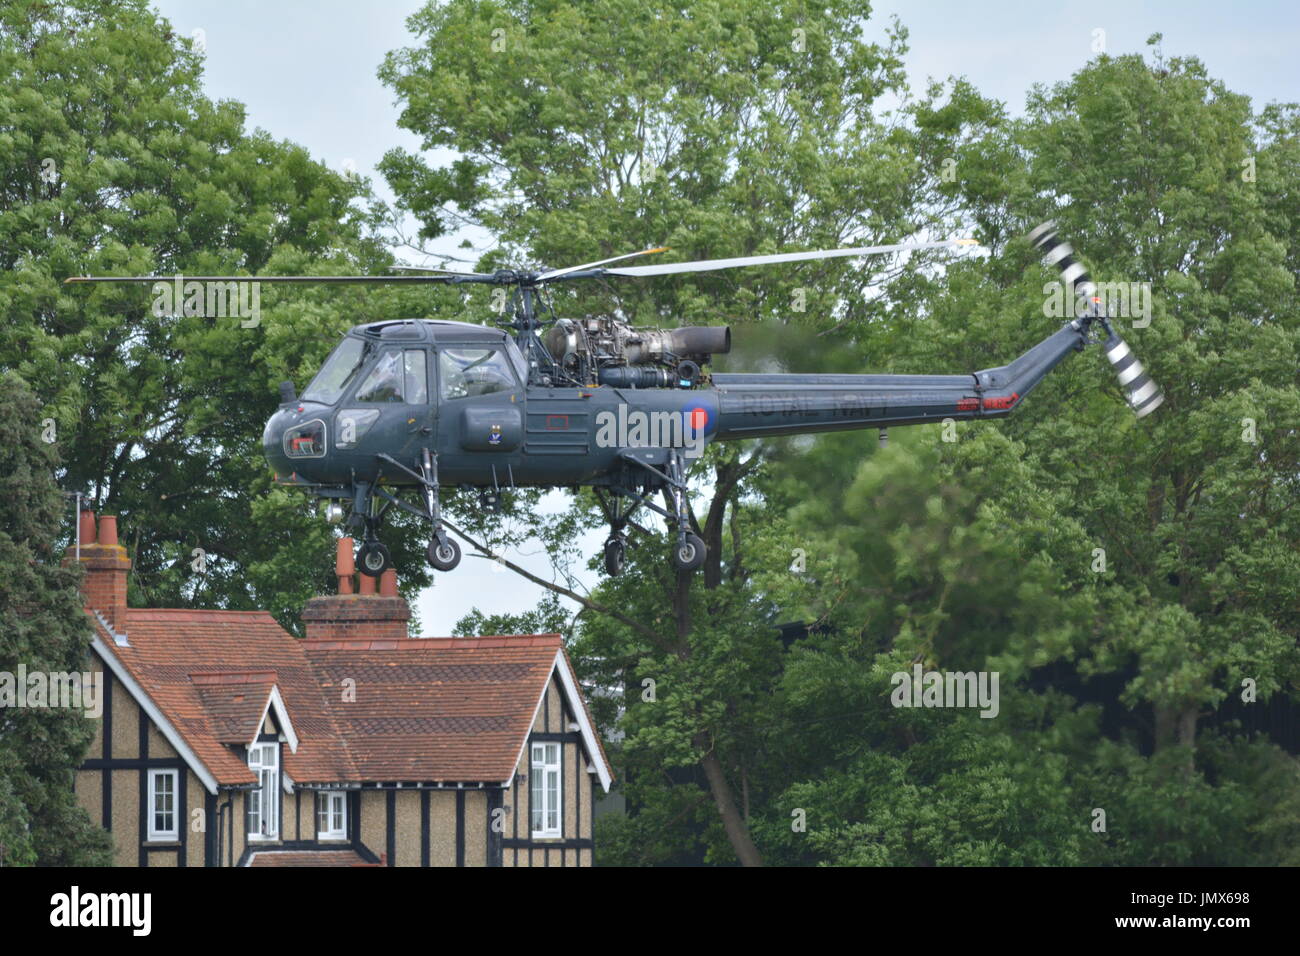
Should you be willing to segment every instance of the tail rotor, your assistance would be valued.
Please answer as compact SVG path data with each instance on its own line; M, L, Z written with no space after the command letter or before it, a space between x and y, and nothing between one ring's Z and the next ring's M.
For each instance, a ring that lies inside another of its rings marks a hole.
M1083 265L1076 260L1072 246L1058 236L1056 223L1050 220L1033 229L1028 237L1032 245L1042 253L1044 262L1059 269L1068 293L1072 293L1074 303L1085 299L1086 305L1076 309L1076 314L1100 321L1108 336L1103 345L1106 356L1117 376L1119 383L1124 390L1127 402L1138 418L1143 418L1162 404L1164 399L1162 391L1124 341L1115 331L1102 309L1096 286Z

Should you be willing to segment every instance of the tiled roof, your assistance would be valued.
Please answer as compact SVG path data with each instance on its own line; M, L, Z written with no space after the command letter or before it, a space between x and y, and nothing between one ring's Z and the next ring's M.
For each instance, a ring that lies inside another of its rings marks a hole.
M202 684L202 672L220 672L238 665L272 672L299 740L298 753L284 752L284 769L294 781L346 781L356 775L342 738L330 716L300 642L284 631L268 612L128 609L118 629L127 632L129 646L118 645L99 628L106 652L118 658L220 784L254 783L256 778L226 742L234 704L219 706L215 714L206 709L217 685ZM200 674L200 684L191 675Z
M401 642L307 641L304 645L335 718L351 744L349 749L360 777L367 781L500 782L509 780L562 642L559 635L476 638L410 639Z
M252 854L248 863L249 867L345 867L369 865L356 852L348 849L308 851L260 851Z
M221 785L253 783L256 779L230 744L249 741L273 687L278 688L300 744L295 754L284 748L284 771L297 783L433 782L462 783L509 781L558 653L577 687L560 635L388 640L300 640L285 632L267 612L128 609L117 630L126 632L129 646L118 646L97 622L105 653L117 658ZM591 723L584 700L579 705Z

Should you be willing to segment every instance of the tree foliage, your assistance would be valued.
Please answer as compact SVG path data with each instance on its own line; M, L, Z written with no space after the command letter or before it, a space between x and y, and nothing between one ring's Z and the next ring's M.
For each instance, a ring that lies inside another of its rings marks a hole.
M55 544L60 526L72 509L53 480L58 454L42 439L43 425L40 406L26 384L13 373L0 374L0 668L19 695L28 689L17 682L23 674L82 674L89 654L90 628L79 595L80 568L61 565ZM93 736L93 722L79 710L56 706L15 706L12 700L0 709L0 865L107 865L110 848L108 834L93 824L73 794L73 776Z

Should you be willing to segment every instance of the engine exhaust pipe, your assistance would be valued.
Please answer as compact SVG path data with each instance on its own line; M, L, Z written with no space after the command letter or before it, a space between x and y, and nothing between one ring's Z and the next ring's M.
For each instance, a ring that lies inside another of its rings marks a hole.
M669 331L673 347L673 351L680 355L717 355L729 353L731 346L730 326L710 326L708 327L685 327L673 329Z
M1102 311L1095 284L1082 264L1075 259L1072 247L1058 236L1055 222L1050 220L1040 225L1029 233L1030 244L1042 252L1044 262L1059 269L1068 292L1072 292L1076 306L1075 315L1090 315L1098 318L1109 335L1103 346L1107 358L1116 374L1120 385L1125 391L1126 400L1138 418L1143 418L1162 404L1164 399L1163 393L1124 341L1114 330ZM1087 300L1084 308L1078 308L1079 299Z

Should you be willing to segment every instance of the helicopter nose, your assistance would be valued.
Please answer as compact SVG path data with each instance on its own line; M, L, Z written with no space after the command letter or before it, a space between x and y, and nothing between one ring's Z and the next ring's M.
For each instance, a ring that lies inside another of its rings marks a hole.
M264 455L276 478L281 480L286 479L292 474L293 468L283 448L283 436L292 416L288 411L282 409L275 412L267 421L263 431L262 442Z

